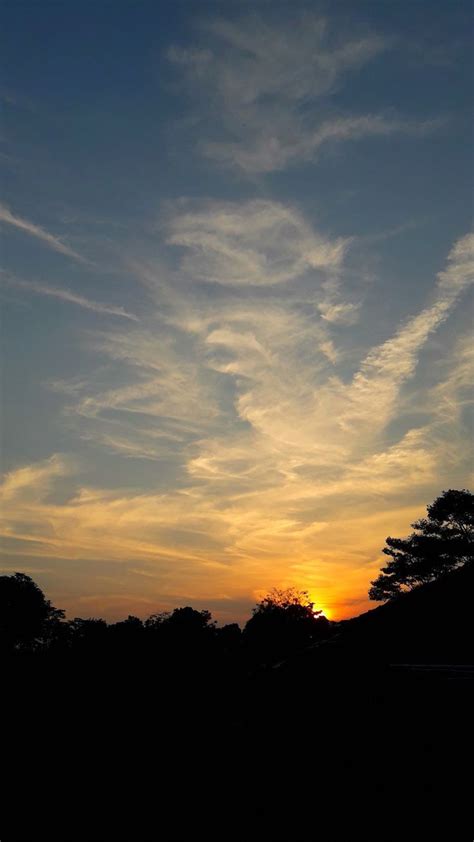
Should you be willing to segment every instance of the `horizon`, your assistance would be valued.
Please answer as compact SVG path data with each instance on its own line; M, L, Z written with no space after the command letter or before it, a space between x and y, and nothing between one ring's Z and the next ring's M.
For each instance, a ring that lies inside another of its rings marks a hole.
M349 619L373 607L367 592L381 565L386 536L405 536L443 489L472 488L472 396L474 237L472 230L472 8L469 2L373 4L261 4L191 3L41 4L4 4L0 229L2 241L0 285L3 329L2 403L1 570L27 573L68 617L102 617L110 622L185 606L209 610L218 623L245 622L257 602L274 587L303 589L330 620Z

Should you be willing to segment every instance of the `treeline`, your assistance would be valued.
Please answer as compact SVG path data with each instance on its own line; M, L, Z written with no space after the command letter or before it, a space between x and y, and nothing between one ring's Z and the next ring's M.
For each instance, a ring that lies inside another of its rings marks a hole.
M23 572L0 577L0 644L3 654L88 658L96 660L105 657L134 659L156 655L166 662L172 660L230 662L253 666L262 663L271 663L330 635L335 625L315 609L306 592L293 589L273 590L257 604L243 630L236 622L219 627L208 610L195 610L188 606L152 615L143 621L135 616L110 624L99 618L77 618L67 621L63 611L54 607L34 581Z

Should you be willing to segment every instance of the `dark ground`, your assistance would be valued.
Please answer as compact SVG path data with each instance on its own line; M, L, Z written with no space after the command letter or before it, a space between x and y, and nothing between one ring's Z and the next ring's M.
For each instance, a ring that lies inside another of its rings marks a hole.
M341 625L339 635L275 666L249 674L188 655L178 663L153 663L132 653L118 659L23 656L5 664L2 766L6 774L1 839L139 840L238 839L472 840L474 827L472 782L474 674L472 603L474 569L465 568L400 600Z

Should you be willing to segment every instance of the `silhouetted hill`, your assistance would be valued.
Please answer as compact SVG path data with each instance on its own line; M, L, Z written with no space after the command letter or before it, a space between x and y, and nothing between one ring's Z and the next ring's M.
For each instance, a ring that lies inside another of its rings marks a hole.
M467 565L434 581L421 586L391 601L342 624L337 641L339 646L362 649L386 661L397 659L408 662L423 661L458 664L474 662L474 618L473 607L474 585L474 566Z
M336 634L328 640L315 644L296 657L286 661L278 667L283 670L323 668L341 669L345 666L352 669L381 668L397 664L465 665L474 664L474 614L472 606L474 591L474 566L467 565L430 583L425 584L355 618L340 622Z

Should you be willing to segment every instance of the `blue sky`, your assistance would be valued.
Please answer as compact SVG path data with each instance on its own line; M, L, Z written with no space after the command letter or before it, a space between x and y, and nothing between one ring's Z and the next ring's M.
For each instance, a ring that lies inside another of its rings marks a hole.
M20 3L3 5L1 261L2 351L3 568L29 572L70 615L140 616L184 603L211 608L221 620L243 619L258 597L273 586L304 586L330 616L348 616L364 608L386 534L401 534L443 488L470 485L472 312L472 73L470 4L425 2L309 4L287 3Z

